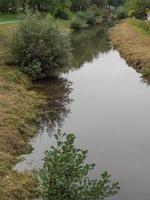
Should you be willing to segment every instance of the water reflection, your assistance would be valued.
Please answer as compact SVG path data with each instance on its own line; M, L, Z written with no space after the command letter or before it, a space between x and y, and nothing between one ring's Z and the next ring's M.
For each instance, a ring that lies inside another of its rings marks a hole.
M93 29L77 32L72 33L72 37L73 55L73 62L74 68L79 68L86 62L92 62L95 57L96 59L99 54L99 52L104 53L108 52L110 49L110 47L107 35L107 29L105 30L104 28L98 27L91 28Z
M39 127L41 134L46 127L46 130L49 134L50 135L55 131L57 127L61 128L62 127L65 120L71 112L70 107L70 105L73 100L69 96L72 91L71 84L72 86L72 82L63 77L53 77L48 80L40 82L35 84L36 90L45 94L46 94L47 100L47 105L46 105L42 107L40 116L39 121ZM80 32L76 33L72 33L71 38L72 38L73 54L73 64L74 70L79 68L86 62L92 62L92 60L98 56L99 52L104 53L108 52L110 49L110 47L107 35L105 29L100 27L94 27L93 29L87 30Z
M70 93L72 92L72 82L69 81L65 78L61 78L55 77L45 81L36 82L35 87L34 87L36 91L40 93L45 94L46 99L46 103L44 104L40 110L40 114L38 128L39 130L37 136L30 141L31 146L32 145L33 149L32 153L28 155L22 155L23 161L19 162L15 167L15 169L19 171L30 170L42 166L42 160L44 157L44 152L48 149L50 148L51 137L58 127L61 128L63 124L65 121L65 119L69 117L69 114L71 114L70 105L73 101L70 97Z
M50 133L54 132L56 127L62 127L64 121L68 116L71 112L70 109L70 105L72 102L73 101L69 96L72 91L71 84L72 86L72 83L66 79L62 77L61 78L57 77L54 77L49 80L43 81L35 84L35 88L37 91L46 95L47 102L41 109L41 113L39 119L39 127L41 134L45 128L48 133Z

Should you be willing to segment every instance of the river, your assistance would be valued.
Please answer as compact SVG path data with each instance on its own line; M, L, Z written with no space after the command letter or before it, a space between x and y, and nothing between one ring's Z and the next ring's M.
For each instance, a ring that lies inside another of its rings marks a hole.
M118 195L109 199L114 200L150 200L150 120L150 87L133 68L128 66L125 61L120 55L117 50L113 49L109 43L106 32L108 32L96 27L94 30L90 30L79 33L74 33L72 37L74 61L74 68L68 74L64 74L61 78L44 81L39 83L37 87L48 95L48 105L43 110L40 117L39 131L36 137L30 141L34 149L31 154L23 156L24 160L16 165L16 169L20 171L40 168L42 165L42 159L46 150L50 149L50 146L54 144L54 140L53 133L59 128L68 133L73 132L77 136L76 145L84 149L89 149L87 161L96 163L96 169L90 174L91 178L97 178L100 172L107 170L112 174L112 179L120 182L121 189Z

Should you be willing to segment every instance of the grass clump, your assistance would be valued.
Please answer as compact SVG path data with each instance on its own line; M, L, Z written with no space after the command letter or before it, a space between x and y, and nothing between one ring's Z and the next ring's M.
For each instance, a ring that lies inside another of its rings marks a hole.
M149 68L150 70L150 38L148 33L148 35L146 34L134 25L132 24L132 20L124 20L115 26L112 30L110 34L110 37L115 47L117 47L121 54L126 60L128 64L132 66L139 71L140 70L145 73L146 71L146 74Z
M141 74L142 72L143 77L150 78L150 68L142 68L140 71Z
M17 21L18 19L17 14L12 14L14 13L8 14L3 14L5 13L1 14L0 15L0 23L4 23L13 21Z
M136 27L149 35L150 35L150 21L146 21L137 19L133 19L129 21L131 22L130 23Z
M37 196L37 192L35 188L39 187L38 186L36 179L32 178L34 177L29 174L26 174L22 173L10 172L12 173L7 173L7 176L0 177L1 178L0 189L0 196L2 200L30 200L36 197Z

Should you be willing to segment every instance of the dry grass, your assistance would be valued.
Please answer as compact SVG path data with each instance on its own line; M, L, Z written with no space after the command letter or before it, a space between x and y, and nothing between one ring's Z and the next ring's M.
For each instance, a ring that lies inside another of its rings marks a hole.
M16 24L8 24L6 25L0 25L0 64L5 64L5 60L7 53L7 47L9 37L10 39L11 34L10 34L16 26Z
M119 50L121 54L126 60L128 64L132 66L136 69L150 68L150 36L139 30L138 29L138 28L128 21L130 20L124 20L115 26L112 30L110 34L110 37L113 44Z
M0 25L0 200L16 200L31 199L35 194L34 189L36 185L32 177L25 174L20 174L16 172L13 172L12 167L14 163L16 163L18 156L31 150L31 148L28 144L28 139L34 135L36 131L37 107L39 104L41 97L37 95L37 93L29 89L31 85L31 83L27 77L23 74L15 67L10 67L6 66L5 61L5 57L7 53L7 47L6 42L10 36L10 32L15 25Z

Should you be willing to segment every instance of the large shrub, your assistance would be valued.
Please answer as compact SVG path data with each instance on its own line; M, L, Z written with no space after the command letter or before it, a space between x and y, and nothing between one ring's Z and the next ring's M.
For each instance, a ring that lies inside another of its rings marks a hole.
M51 147L51 150L46 152L46 155L44 159L44 164L42 168L39 173L41 185L41 194L43 200L103 200L108 197L116 194L119 188L118 183L112 183L110 179L110 175L106 172L103 173L100 180L89 180L88 175L89 170L93 169L95 165L93 164L85 164L85 160L87 155L87 151L84 151L80 149L75 148L74 141L75 143L75 134L70 134L66 135L59 131L55 136L57 144L56 147Z
M11 48L10 50L11 54L12 62L18 65L24 71L28 74L34 79L46 77L56 73L63 72L67 70L71 63L71 50L70 39L66 34L62 33L59 29L56 24L54 24L52 19L48 17L43 19L39 14L34 14L28 13L26 17L20 23L13 35L11 44Z

